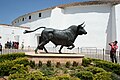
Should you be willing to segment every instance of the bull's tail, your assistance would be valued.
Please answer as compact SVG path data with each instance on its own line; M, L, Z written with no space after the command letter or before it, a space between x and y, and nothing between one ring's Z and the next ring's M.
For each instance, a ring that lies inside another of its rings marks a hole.
M24 34L33 32L39 29L44 28L46 27L40 27L34 30L32 30L30 31L26 30L23 32Z

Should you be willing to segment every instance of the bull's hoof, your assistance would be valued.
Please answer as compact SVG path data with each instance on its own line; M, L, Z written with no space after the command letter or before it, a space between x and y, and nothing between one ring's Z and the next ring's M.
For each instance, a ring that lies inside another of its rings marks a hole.
M37 50L35 50L35 54L38 54Z
M60 54L63 52L59 51Z

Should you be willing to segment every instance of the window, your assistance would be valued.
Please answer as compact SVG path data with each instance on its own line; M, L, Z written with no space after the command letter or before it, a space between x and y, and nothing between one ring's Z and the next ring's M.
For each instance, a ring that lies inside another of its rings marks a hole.
M31 16L29 16L29 19L31 19Z
M22 18L22 21L24 21L24 18Z
M41 17L41 13L39 13L39 17Z

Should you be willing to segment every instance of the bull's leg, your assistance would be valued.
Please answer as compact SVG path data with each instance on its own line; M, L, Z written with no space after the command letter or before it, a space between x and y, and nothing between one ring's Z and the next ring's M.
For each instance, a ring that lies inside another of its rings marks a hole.
M38 54L38 52L36 51L40 50L38 49L43 50L43 46L39 46L43 43L40 43L35 50L35 53Z
M48 53L47 49L44 47L42 48L44 49L46 53Z
M59 50L59 53L63 53L61 51L63 47L63 45L62 45Z
M70 49L70 50L74 48L75 47L73 43L72 42L71 47L66 48L69 49Z
M48 40L44 41L40 46L42 46L46 53L48 53L47 49L43 46L45 45L50 41Z
M35 49L35 53L38 54L37 51L38 51L38 47Z
M36 50L35 48L35 53L37 53L38 49L44 50L42 49L44 49L46 53L48 53L47 49L43 46L49 42L49 40L47 40L42 42L37 46Z

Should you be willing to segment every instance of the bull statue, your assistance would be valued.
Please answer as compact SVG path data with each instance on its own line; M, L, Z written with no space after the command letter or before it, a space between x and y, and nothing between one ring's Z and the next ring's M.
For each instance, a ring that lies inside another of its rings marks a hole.
M48 53L47 48L46 50L45 46L50 40L54 45L55 43L55 46L61 45L60 50L59 48L59 53L61 53L61 51L64 46L69 48L66 49L70 49L70 50L74 48L75 47L74 44L73 44L78 35L87 34L87 33L84 28L86 26L84 25L83 27L84 21L83 23L77 26L75 25L73 25L66 29L62 30L53 29L53 28L40 27L34 30L29 31L27 30L24 31L24 35L26 33L30 33L42 28L44 28L44 30L42 32L40 37L38 38L40 39L39 42L39 43L36 49L35 48L35 53L37 53L38 49L43 50L44 49L46 53Z

